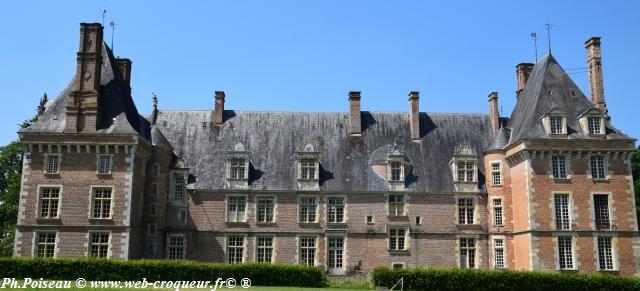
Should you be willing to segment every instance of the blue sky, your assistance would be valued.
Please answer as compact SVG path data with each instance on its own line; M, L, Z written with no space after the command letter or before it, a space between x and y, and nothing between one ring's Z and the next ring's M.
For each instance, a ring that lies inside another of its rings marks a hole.
M362 90L362 109L372 111L408 111L407 94L414 89L421 92L421 112L488 112L487 94L498 90L503 115L509 115L515 103L516 78L515 67L517 63L534 61L534 49L530 33L536 30L541 38L538 43L540 57L547 52L545 23L552 22L552 53L565 69L586 68L584 41L592 36L602 36L605 94L613 124L632 137L640 138L640 129L632 115L637 114L640 107L635 69L640 68L640 1L552 1L326 1L319 1L32 1L7 1L0 4L0 81L3 105L0 109L0 144L5 144L17 138L17 124L33 116L39 99L45 90L52 99L66 86L74 74L80 22L100 22L103 6L107 11L106 23L117 21L114 40L115 54L133 60L132 92L139 111L145 116L150 112L152 91L158 95L160 109L213 109L213 90L226 91L226 108L238 110L311 111L348 111L347 91ZM586 72L571 75L585 94L589 95ZM111 43L111 28L105 28L105 41Z

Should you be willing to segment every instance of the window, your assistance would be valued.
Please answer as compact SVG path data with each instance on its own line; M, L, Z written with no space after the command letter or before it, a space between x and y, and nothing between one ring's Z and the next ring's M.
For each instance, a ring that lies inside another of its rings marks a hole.
M36 249L35 253L36 257L44 258L47 257L51 258L55 256L56 240L57 232L41 232L36 234Z
M504 255L505 257L504 246L504 239L494 239L494 267L497 269L501 269L505 268L505 262Z
M312 180L316 178L316 160L311 158L302 158L304 159L300 159L301 177L299 177L303 180Z
M147 235L150 236L156 236L157 234L157 227L155 223L148 223L147 226Z
M158 203L152 203L150 204L149 215L153 217L157 215L157 211Z
M311 223L316 221L317 199L316 197L299 197L299 219L301 223Z
M178 214L178 222L181 224L186 224L188 220L187 214L187 210L183 209L181 209Z
M499 199L493 199L493 211L494 217L493 222L494 220L494 226L503 226L503 214L502 199L497 198Z
M158 183L152 183L151 186L151 195L153 198L157 198L158 196Z
M99 174L109 174L111 173L112 163L112 155L98 155L97 158L98 164L98 168L97 170Z
M227 196L227 222L245 222L246 220L245 209L246 211L246 196Z
M184 259L186 256L186 248L185 237L182 235L169 235L168 238L168 249L167 253L168 259Z
M592 135L602 134L601 125L601 118L599 117L588 117L588 132L591 136Z
M60 159L60 155L56 154L45 154L45 166L44 170L46 174L58 174L59 172Z
M404 216L404 214L405 198L403 194L392 194L388 195L388 204L389 210L388 215L391 216Z
M256 262L261 263L271 263L273 255L273 245L274 237L265 237L259 236L257 237L256 252Z
M392 162L391 165L390 174L391 172L390 179L392 181L402 181L402 163L400 162Z
M89 233L89 256L96 258L106 258L108 254L109 246L109 241L110 233Z
M458 181L461 182L475 182L475 162L473 161L458 161L457 165L458 175Z
M491 168L492 180L493 186L498 186L502 185L501 176L501 164L498 162L494 162L496 163L491 163Z
M147 255L150 256L155 256L156 254L156 243L154 242L148 242L147 247Z
M472 198L459 198L458 201L458 224L474 224L474 216L475 206L474 199Z
M597 237L598 251L598 261L600 270L615 270L614 263L612 245L612 237Z
M552 170L553 178L556 179L567 179L566 166L566 158L563 156L553 156L552 159Z
M602 156L592 156L590 159L591 170L591 174L593 179L606 179L604 157Z
M40 211L39 209L40 218L57 218L59 215L60 190L59 187L44 187L40 189Z
M403 269L405 266L405 264L401 262L396 262L398 263L392 263L392 269L396 270Z
M608 195L604 194L597 194L593 196L594 201L595 221L595 225L597 230L610 230L610 222L609 203L609 199Z
M93 203L91 218L96 219L107 219L111 218L112 189L108 188L97 187L92 189L92 205Z
M227 239L227 252L228 262L233 264L238 263L243 263L244 245L244 236L229 236Z
M274 222L275 197L257 197L257 206L256 216L257 222Z
M416 216L415 219L415 224L417 225L421 225L421 218L420 216Z
M571 228L570 218L569 211L569 194L554 194L555 208L555 221L557 230L570 230Z
M175 176L174 174L174 198L177 200L182 200L184 199L185 189L185 181L184 176L180 174L176 174Z
M389 250L396 251L402 250L406 250L406 243L405 245L407 230L404 228L390 228L389 231Z
M563 117L561 116L551 116L549 117L550 127L550 133L553 134L564 134Z
M460 238L459 242L460 260L460 268L476 268L475 259L476 261L476 253L475 238Z
M152 165L152 177L158 177L159 175L160 169L159 164L156 163Z
M299 254L300 264L310 266L314 266L315 262L316 244L316 239L313 237L299 237L300 245Z
M574 269L573 258L572 237L558 237L558 258L559 262L558 263L559 269Z
M367 215L366 218L366 223L369 224L374 224L374 222L373 215Z
M232 179L246 179L246 159L244 158L231 158L230 161L230 173L229 178Z
M327 223L343 223L344 221L345 208L344 197L327 197Z

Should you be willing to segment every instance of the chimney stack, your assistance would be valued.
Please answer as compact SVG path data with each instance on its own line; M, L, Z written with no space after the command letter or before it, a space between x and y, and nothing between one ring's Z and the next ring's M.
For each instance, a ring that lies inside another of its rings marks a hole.
M349 107L349 133L352 135L359 135L362 133L361 110L361 102L360 104L361 96L361 91L351 91L348 93Z
M498 106L498 93L496 92L491 92L488 97L490 121L494 136L495 136L500 128L500 118Z
M130 86L131 72L132 66L132 62L130 59L126 58L117 58L116 61L121 75L126 84Z
M516 94L517 98L519 98L533 69L534 65L535 64L529 63L521 63L516 66L517 82L517 89Z
M215 100L215 107L213 117L213 123L216 125L220 125L224 122L223 117L224 109L225 95L224 91L216 91L214 92Z
M587 53L587 59L589 74L590 89L592 100L592 104L596 107L604 111L605 115L607 111L604 93L603 78L602 71L600 37L593 37L585 42Z
M420 119L419 114L420 116L419 105L419 92L415 91L409 92L409 116L411 136L413 140L420 140Z
M65 132L95 132L97 127L99 95L101 75L102 60L103 26L99 23L81 23L80 34L80 43L79 50L77 54L77 64L76 75L73 80L71 96L66 108L66 121Z

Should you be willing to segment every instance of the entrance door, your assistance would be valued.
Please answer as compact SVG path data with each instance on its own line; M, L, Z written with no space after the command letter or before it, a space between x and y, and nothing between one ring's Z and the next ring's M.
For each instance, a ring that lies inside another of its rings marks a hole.
M343 258L344 248L344 237L328 237L328 267L327 272L332 275L340 275L344 274L345 269L344 268Z

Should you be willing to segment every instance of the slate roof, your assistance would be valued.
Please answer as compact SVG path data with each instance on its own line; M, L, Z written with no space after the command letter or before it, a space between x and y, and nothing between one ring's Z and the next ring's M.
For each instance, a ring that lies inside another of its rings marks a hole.
M188 187L199 189L225 189L225 173L228 154L238 142L243 143L251 162L250 168L249 189L260 190L289 190L298 189L295 177L295 154L308 144L313 144L320 157L320 189L330 191L385 191L389 189L387 181L376 174L369 165L371 156L377 149L391 145L396 141L413 165L413 170L407 178L406 185L409 191L432 192L454 192L453 180L449 168L455 146L468 142L480 155L493 139L488 114L420 113L421 133L422 137L420 142L411 141L408 113L398 112L362 112L364 130L361 137L352 137L348 132L348 119L346 113L270 112L244 111L225 111L225 122L220 126L211 126L211 111L159 111L157 125L174 148L175 152L185 163L196 180ZM480 182L480 186L484 184L482 159L479 155Z
M545 133L540 119L546 113L554 109L563 111L566 115L568 139L575 139L588 138L579 125L578 120L579 115L592 107L591 102L561 67L552 55L548 54L535 65L506 126L511 130L509 145L514 144L523 139L548 138L550 137ZM632 139L613 127L609 121L606 121L606 139Z
M139 134L145 139L150 140L150 123L143 117L139 114L131 96L129 86L124 80L120 73L111 49L103 42L102 47L102 63L100 83L102 87L102 93L98 104L100 115L97 126L97 133L132 134ZM66 122L66 105L69 100L73 82L78 76L76 75L61 93L48 106L43 116L29 127L21 131L24 132L32 132L63 133Z

